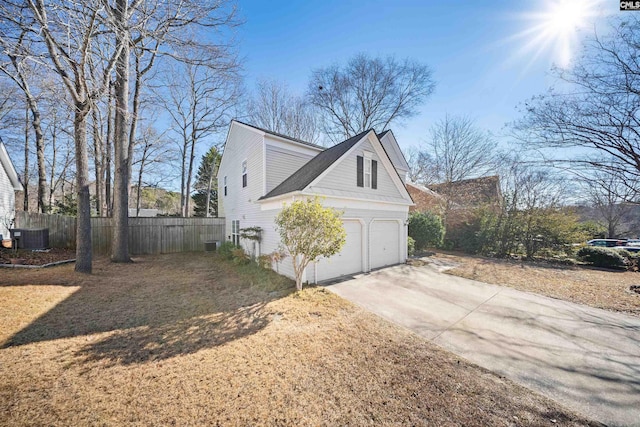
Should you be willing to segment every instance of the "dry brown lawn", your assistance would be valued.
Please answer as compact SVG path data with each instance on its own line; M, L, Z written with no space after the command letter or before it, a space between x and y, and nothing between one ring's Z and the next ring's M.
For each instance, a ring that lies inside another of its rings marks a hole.
M140 257L134 264L117 265L98 259L92 276L75 274L71 265L42 270L2 270L0 278L0 425L101 426L144 425L282 425L367 425L498 426L593 425L547 399L442 350L416 336L354 306L322 288L312 288L294 294L291 281L253 267L238 267L206 253Z
M630 291L630 285L640 285L640 272L609 271L581 266L561 266L540 262L502 260L472 256L454 253L437 253L436 258L458 264L456 268L445 271L449 274L490 283L508 286L516 289L545 295L551 297L609 310L640 316L640 294Z

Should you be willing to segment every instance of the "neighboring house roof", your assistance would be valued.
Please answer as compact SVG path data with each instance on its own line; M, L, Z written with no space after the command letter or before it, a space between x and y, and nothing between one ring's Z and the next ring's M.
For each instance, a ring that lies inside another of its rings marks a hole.
M23 187L20 181L16 171L3 143L0 141L0 163L4 169L15 191L22 191Z
M277 137L282 138L303 144L316 148L323 149L324 151L325 147L315 144L299 139L295 138L282 134L263 128L240 121L236 119L232 120L236 122L245 126L250 127L255 129Z
M323 151L313 158L263 197L260 200L281 195L295 191L301 191L310 184L357 143L367 134L372 130L367 130L336 145Z
M447 197L453 202L461 206L466 207L478 206L488 204L498 205L500 202L501 195L498 175L482 177L432 185L429 187L434 191Z
M444 195L439 194L432 190L421 185L409 182L405 184L409 187L413 187L413 188L426 193L436 199L445 200L447 199L443 196Z
M431 190L423 186L413 183L406 183L406 187L414 202L414 206L410 207L410 211L421 211L419 212L429 211L441 214L446 205L447 199L446 197Z

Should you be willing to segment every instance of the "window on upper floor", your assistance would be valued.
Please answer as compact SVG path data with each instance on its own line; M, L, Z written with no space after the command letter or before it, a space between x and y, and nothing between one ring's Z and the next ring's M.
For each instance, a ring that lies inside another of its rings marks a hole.
M242 163L242 188L247 187L247 162L245 159Z
M227 196L227 176L224 176L223 180L224 190L224 196Z
M377 161L372 159L372 155L368 152L364 152L364 156L357 156L357 186L366 188L377 189Z

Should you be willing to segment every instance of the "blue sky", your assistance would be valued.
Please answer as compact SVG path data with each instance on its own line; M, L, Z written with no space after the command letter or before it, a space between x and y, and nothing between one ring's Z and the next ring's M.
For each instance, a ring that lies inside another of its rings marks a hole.
M305 91L311 70L335 63L343 63L356 53L365 52L373 56L394 55L400 59L409 57L429 65L438 86L418 115L402 125L394 125L393 130L403 148L420 144L427 138L429 126L447 114L470 116L481 127L499 135L505 123L517 118L516 106L532 96L543 92L555 81L549 72L551 65L565 61L555 46L558 36L545 39L546 43L532 41L541 32L533 30L538 25L545 25L551 19L561 22L572 19L579 13L569 9L567 16L556 19L559 1L571 5L579 0L483 1L446 1L436 2L427 0L367 1L334 0L316 1L240 1L239 8L245 23L237 33L244 62L248 88L252 89L257 78L273 78L286 82L293 91L300 93ZM603 15L619 13L616 0L580 0L592 5L591 14L568 29L566 35L576 42L596 25L599 30L605 30Z

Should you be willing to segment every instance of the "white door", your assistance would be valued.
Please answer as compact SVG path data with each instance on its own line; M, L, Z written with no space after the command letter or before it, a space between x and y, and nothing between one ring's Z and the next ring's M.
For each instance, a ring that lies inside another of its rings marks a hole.
M346 233L346 241L341 251L337 254L327 259L323 257L316 265L316 278L318 282L334 278L345 275L362 272L363 270L362 262L363 258L362 243L362 227L360 222L356 220L344 220L343 223Z
M373 269L400 263L400 222L392 220L374 220L371 224L370 255L371 265L370 269Z

